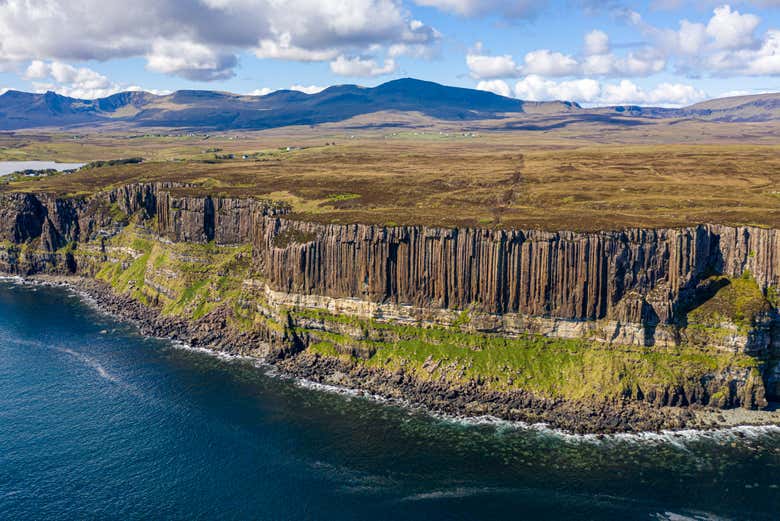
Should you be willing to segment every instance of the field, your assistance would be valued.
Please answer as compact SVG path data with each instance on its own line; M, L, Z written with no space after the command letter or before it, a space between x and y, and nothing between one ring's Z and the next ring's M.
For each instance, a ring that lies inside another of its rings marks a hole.
M171 180L196 184L195 192L285 200L293 206L295 218L330 223L422 224L448 226L590 230L620 229L630 227L675 227L709 223L780 227L780 144L771 129L750 124L680 123L674 132L697 137L704 143L674 144L669 124L651 123L625 128L615 135L630 143L620 144L603 125L576 124L548 132L473 130L428 126L418 128L374 129L362 119L360 130L324 125L314 128L282 129L274 131L220 134L157 133L141 134L0 134L0 159L96 160L138 156L146 158L144 164L90 169L72 174L0 184L0 190L47 191L73 196L135 181Z

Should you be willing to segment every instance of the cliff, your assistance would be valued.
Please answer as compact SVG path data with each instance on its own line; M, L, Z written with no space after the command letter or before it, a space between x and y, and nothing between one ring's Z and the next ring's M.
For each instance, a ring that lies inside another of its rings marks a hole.
M13 273L79 273L110 280L117 288L172 313L205 313L230 301L236 315L252 310L251 327L266 327L279 333L280 342L304 347L321 342L346 345L350 356L372 357L381 342L401 342L405 336L380 324L409 325L420 328L445 328L456 333L519 338L527 335L584 340L601 344L741 353L754 358L769 396L780 395L780 339L775 298L780 281L780 231L772 229L702 225L679 229L633 229L616 232L584 233L525 230L449 229L420 226L321 225L289 219L287 206L270 201L198 195L193 187L174 183L138 183L86 197L61 198L50 194L0 193L0 270ZM736 371L731 379L718 376L716 384L683 394L688 403L708 403L719 389L729 389L728 405L760 405L764 397L750 373ZM183 299L194 291L207 303L198 308ZM216 262L218 280L203 286ZM351 317L360 323L346 328L343 317ZM676 400L668 392L663 404Z

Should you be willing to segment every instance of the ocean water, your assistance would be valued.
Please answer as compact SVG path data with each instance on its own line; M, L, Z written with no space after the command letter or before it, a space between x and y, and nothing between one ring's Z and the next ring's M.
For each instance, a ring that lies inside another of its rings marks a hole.
M501 423L457 421L432 417L422 412L323 389L278 376L248 360L222 358L141 336L131 327L104 316L67 289L0 282L0 520L164 519L375 520L460 519L778 519L780 504L780 428L745 428L709 433L656 434L642 436L580 437Z

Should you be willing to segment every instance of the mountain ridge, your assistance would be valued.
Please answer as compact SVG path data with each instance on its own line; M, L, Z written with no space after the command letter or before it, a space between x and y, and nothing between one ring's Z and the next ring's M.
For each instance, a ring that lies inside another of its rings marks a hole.
M533 102L503 96L487 91L451 86L410 78L402 78L371 87L348 84L331 86L319 92L310 94L292 90L279 90L260 96L205 90L179 90L164 96L142 91L126 91L93 100L74 98L52 92L36 93L10 90L0 96L0 131L30 128L117 124L135 127L167 127L223 130L228 129L260 130L295 125L313 125L343 121L356 116L385 111L416 112L435 119L447 121L466 121L499 119L508 114L520 115L529 114L608 114L612 116L654 118L690 118L715 121L766 121L780 118L780 94L764 94L711 100L678 109L629 105L585 108L572 101Z

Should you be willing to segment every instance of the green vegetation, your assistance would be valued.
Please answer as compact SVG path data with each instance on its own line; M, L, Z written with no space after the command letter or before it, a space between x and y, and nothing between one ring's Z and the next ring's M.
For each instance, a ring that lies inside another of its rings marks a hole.
M122 255L123 258L104 262L97 274L97 278L109 282L116 291L129 294L145 303L158 305L165 314L172 314L196 320L221 305L233 302L240 294L243 281L248 275L251 261L250 246L218 246L212 243L204 244L181 243L169 244L160 242L140 228L131 224L111 240L108 246L111 255Z
M702 376L732 368L742 369L756 367L757 362L750 356L683 347L665 349L595 344L582 340L555 339L529 335L517 339L485 334L471 334L444 328L424 328L373 323L369 327L369 337L392 338L384 341L360 340L340 334L306 331L316 340L308 349L323 356L336 357L394 372L401 368L419 378L462 383L476 381L496 390L523 389L548 397L574 399L609 399L646 393L652 389L660 391L667 387L697 383ZM343 321L338 317L333 317L336 322Z
M746 271L740 278L730 278L719 276L710 278L705 282L719 289L712 296L688 313L687 317L688 329L700 331L706 333L717 334L724 324L730 323L735 325L741 334L746 334L759 315L769 310L770 303L761 290L750 272Z
M142 163L144 159L141 157L131 157L133 158L117 159L108 160L92 161L81 168L86 169L102 168L104 167L134 164Z

